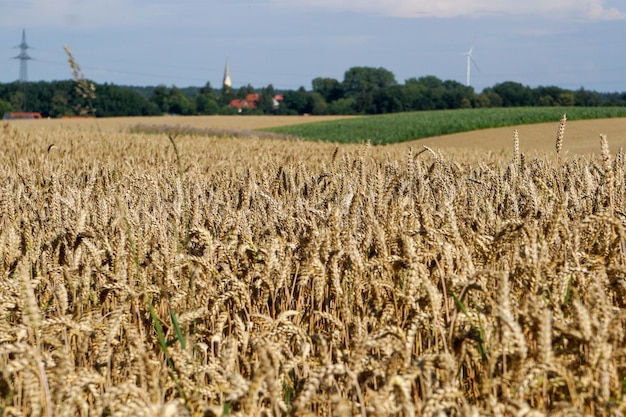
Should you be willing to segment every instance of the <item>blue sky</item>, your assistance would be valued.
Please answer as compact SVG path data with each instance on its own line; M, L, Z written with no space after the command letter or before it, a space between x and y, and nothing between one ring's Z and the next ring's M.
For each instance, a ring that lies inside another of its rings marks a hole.
M554 85L571 89L583 88L599 91L626 91L626 1L619 0L294 0L0 0L0 83L11 82L19 78L19 61L10 58L19 54L22 29L26 29L27 42L32 48L28 52L34 59L28 62L28 77L30 81L69 79L71 75L62 46L66 43L73 51L86 77L99 83L107 82L123 85L203 86L208 81L215 87L221 86L225 62L228 56L234 87L251 84L255 87L273 86L286 89L309 88L314 77L332 77L341 81L346 70L354 66L383 67L393 72L400 84L409 78L430 75L466 83L466 52L474 45L473 57L478 67L471 68L471 85L478 91L503 81L517 81L529 86Z

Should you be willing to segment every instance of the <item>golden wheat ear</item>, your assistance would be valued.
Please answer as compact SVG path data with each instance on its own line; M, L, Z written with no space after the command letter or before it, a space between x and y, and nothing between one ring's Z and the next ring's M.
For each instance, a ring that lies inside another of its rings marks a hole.
M518 131L516 128L513 133L513 160L515 168L518 170L521 168L521 159L519 141L519 136Z
M556 138L556 151L557 155L559 155L561 151L563 142L565 129L565 125L567 120L567 118L566 114L563 114L561 119L560 122L559 127Z

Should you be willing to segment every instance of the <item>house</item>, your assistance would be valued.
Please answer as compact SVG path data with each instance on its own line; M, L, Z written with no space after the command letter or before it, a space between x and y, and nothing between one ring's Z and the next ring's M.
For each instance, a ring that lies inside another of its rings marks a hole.
M37 112L6 112L3 116L3 120L27 119L42 119L41 113Z
M240 113L244 109L252 109L256 108L260 99L260 95L256 93L252 93L247 95L245 99L233 99L228 106L237 108ZM274 109L277 109L283 99L283 95L275 95L273 98L273 105Z
M282 94L278 94L280 95L275 95L273 99L273 105L275 110L279 108L280 104L280 103L283 99L284 98Z

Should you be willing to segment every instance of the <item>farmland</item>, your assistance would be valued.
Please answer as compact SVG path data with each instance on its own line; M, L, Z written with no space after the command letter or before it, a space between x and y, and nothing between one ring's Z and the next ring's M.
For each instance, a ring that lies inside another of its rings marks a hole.
M261 115L244 117L232 116L177 116L131 117L84 119L51 119L34 121L30 120L22 120L11 122L23 130L36 131L48 131L56 129L66 129L82 131L125 132L138 125L153 126L166 126L174 128L201 129L212 128L228 130L256 130L315 122L329 122L337 120L351 118L351 116L265 116Z
M558 122L560 114L541 127L514 126L500 131L474 132L474 143L454 135L381 147L288 139L199 134L204 128L250 130L281 125L276 119L231 119L208 118L188 131L129 131L134 125L190 127L191 119L45 121L8 123L0 127L0 270L0 409L4 415L83 416L281 416L473 416L624 415L626 387L626 183L624 157L619 147L622 119Z
M599 107L595 108L567 107L561 108L531 107L533 108L500 108L413 112L337 120L324 123L316 123L282 126L265 129L276 133L287 134L311 140L321 140L342 143L361 143L368 141L375 145L390 144L431 137L491 128L551 122L560 118L561 114L566 113L570 120L581 120L616 117L626 117L626 108Z

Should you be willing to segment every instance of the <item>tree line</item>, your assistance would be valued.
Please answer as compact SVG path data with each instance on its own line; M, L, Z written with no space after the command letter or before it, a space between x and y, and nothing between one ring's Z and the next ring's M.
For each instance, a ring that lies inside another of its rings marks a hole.
M541 86L533 88L514 81L501 82L476 94L473 88L452 80L442 80L432 75L408 79L402 84L397 82L393 73L383 68L365 67L354 67L346 71L342 81L332 78L314 78L310 89L300 88L296 90L277 90L271 85L259 89L249 85L236 89L225 87L216 90L208 83L203 87L193 87L181 88L162 85L151 87L120 86L111 84L96 84L95 98L91 104L97 117L129 116L143 116L167 114L192 115L235 114L239 110L230 106L233 99L244 99L251 93L258 94L258 99L253 105L240 111L247 114L310 114L314 115L341 114L378 114L411 111L468 108L531 106L626 106L626 93L602 93L581 88L574 91L554 86ZM76 114L76 109L83 105L84 98L77 89L74 80L61 81L0 84L0 114L10 111L37 111L44 117L58 117ZM274 98L278 95L282 96L279 107L275 105Z

